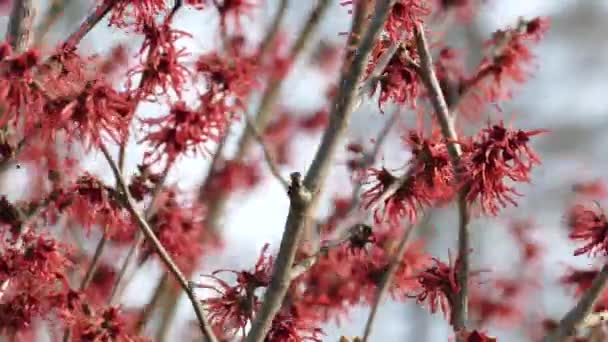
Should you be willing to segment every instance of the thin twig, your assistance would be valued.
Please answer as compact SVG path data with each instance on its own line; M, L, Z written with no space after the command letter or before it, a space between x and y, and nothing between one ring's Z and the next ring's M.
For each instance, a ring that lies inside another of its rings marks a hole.
M558 327L544 338L544 342L558 342L562 341L567 337L575 334L577 326L584 322L585 318L590 314L594 304L601 294L606 286L608 279L608 265L604 265L600 272L594 279L590 288L585 293L575 306L561 319Z
M292 267L290 273L290 277L291 281L297 278L306 272L310 269L317 263L321 256L325 255L333 248L337 247L341 245L349 239L343 238L338 240L329 241L319 248L317 252L310 256L302 260Z
M136 259L137 252L145 240L143 233L138 230L134 243L129 250L116 278L114 284L111 294L108 301L112 304L119 300L124 290L129 282L129 280L122 281L127 272L127 270L131 269L133 264ZM144 214L146 220L150 219L156 209L157 201L168 176L172 164L168 164L163 171L160 179L157 183L152 191L150 203Z
M257 140L263 151L265 158L267 164L272 174L281 184L285 190L289 190L289 183L285 180L281 174L279 169L264 139L258 131L251 119L248 115L244 115L246 122L246 129L250 130L255 139Z
M459 165L462 152L459 144L454 121L455 117L450 115L447 103L434 70L431 54L424 32L424 27L419 23L415 33L418 52L420 56L420 67L418 72L428 91L431 104L441 128L442 133L447 142L448 152L456 169ZM458 246L458 253L459 267L457 271L458 284L460 289L456 297L452 315L452 324L456 332L464 330L468 315L468 292L470 237L469 227L470 213L465 196L469 188L465 187L459 191L458 198L459 223Z
M7 35L6 39L11 45L15 53L23 53L29 46L32 34L32 30L35 14L35 8L32 0L14 0L7 29Z
M162 261L172 274L186 293L193 307L202 332L208 342L216 342L217 340L209 324L204 317L203 310L191 287L189 282L158 239L154 232L142 214L137 211L134 200L131 195L128 186L117 165L110 155L105 145L100 144L100 148L112 170L113 173L125 197L124 204L126 208L136 221L140 229L153 246L156 252Z
M381 147L388 136L396 121L399 114L399 109L396 109L387 121L377 136L374 141L375 143L372 151L364 154L361 164L358 166L360 170L365 170L373 166L380 153ZM360 221L362 217L351 217L358 212L361 201L361 196L364 186L364 182L360 181L354 186L352 193L349 207L346 211L345 220L335 229L333 235L335 239L338 236L342 236L349 227L356 221ZM350 217L350 221L346 219Z
M401 263L406 250L407 250L407 244L410 234L413 229L413 224L410 224L405 230L395 253L391 259L387 269L383 273L381 278L378 284L373 305L372 303L370 314L366 322L362 341L366 342L371 334L372 326L383 298L389 288L394 275Z
M80 42L105 16L114 6L118 1L116 0L107 0L109 1L104 1L98 6L96 6L95 10L87 16L83 22L79 26L77 30L75 31L65 40L64 47L68 50L75 48Z
M279 310L291 282L290 274L301 235L309 223L310 216L314 213L318 202L320 191L326 179L337 145L345 131L355 103L357 88L360 82L374 43L383 27L394 0L377 0L374 15L360 44L352 55L346 57L352 59L352 63L344 66L340 84L339 92L334 101L330 116L330 120L314 159L303 182L298 173L292 174L292 180L289 193L290 201L290 207L283 235L275 263L273 267L273 273L263 301L250 330L246 338L246 342L260 342L264 339L271 326L272 321Z

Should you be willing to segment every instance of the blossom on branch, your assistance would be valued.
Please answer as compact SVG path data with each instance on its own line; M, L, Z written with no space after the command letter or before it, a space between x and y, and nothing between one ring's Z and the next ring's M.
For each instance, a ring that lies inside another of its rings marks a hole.
M533 166L540 164L540 159L529 145L530 138L545 132L545 130L536 130L528 131L507 129L502 122L483 128L476 140L462 142L464 152L461 167L462 181L467 193L466 198L469 203L479 200L482 211L488 214L496 215L501 207L505 208L508 204L517 205L514 196L521 196L513 186L508 185L504 182L508 180L515 182L529 182Z

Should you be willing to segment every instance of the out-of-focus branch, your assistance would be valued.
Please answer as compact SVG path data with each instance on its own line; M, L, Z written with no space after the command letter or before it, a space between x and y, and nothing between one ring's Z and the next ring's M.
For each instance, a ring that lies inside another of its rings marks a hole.
M315 210L318 202L320 191L325 182L337 146L345 131L354 107L357 94L357 90L374 43L382 29L394 2L393 0L377 0L375 8L375 12L363 37L353 54L349 54L343 69L339 91L332 105L329 124L323 135L322 140L303 183L298 173L292 174L292 181L289 192L290 198L290 208L281 243L273 270L273 274L259 311L246 338L246 342L258 342L263 341L272 324L273 319L280 308L291 282L290 274L301 235ZM360 32L358 27L353 27L353 32ZM352 63L347 62L352 59Z
M258 142L262 149L265 157L266 162L273 176L279 181L286 191L289 189L289 183L283 178L277 165L270 151L261 134L257 130L257 129L249 116L245 115L246 125L246 129L251 131L254 137Z
M440 125L442 133L448 144L448 151L455 167L459 165L462 152L460 145L457 143L458 139L454 123L455 117L450 115L447 103L434 70L433 63L428 43L426 39L423 26L419 24L415 32L417 48L420 58L420 67L416 69L424 84L428 91L431 104L435 112L436 118ZM464 330L468 315L468 291L470 236L469 227L470 214L466 199L467 187L461 189L458 195L459 227L458 249L459 267L457 271L458 282L460 290L456 296L452 317L452 323L455 331Z
M38 46L42 42L49 31L51 27L64 12L68 5L72 3L72 0L53 0L49 9L45 16L42 18L42 22L37 26L34 39L34 46Z
M136 236L134 244L131 246L115 280L114 286L108 301L112 304L119 300L126 286L130 282L123 279L129 269L133 267L133 263L139 249L145 240L143 234L140 230ZM165 167L160 179L152 191L150 203L144 214L144 217L147 221L151 217L156 209L157 200L164 186L169 172L171 168L171 163ZM135 273L129 272L133 275Z
M294 63L304 50L316 30L320 24L321 18L332 2L328 0L321 0L313 10L303 28L287 57L290 63ZM279 96L284 77L274 77L270 81L265 90L255 115L255 127L258 132L264 132L272 117L272 108L275 104ZM208 211L207 224L213 229L217 226L217 222L222 213L228 198L228 194L221 194L208 204ZM238 143L238 148L234 160L239 161L243 160L249 153L255 141L255 137L251 130L246 129ZM207 179L200 190L204 193L208 187L212 179L214 170L212 168ZM267 45L267 49L272 45Z
M64 47L69 50L76 47L80 42L105 16L114 6L117 2L117 0L108 0L103 2L98 6L95 9L92 13L91 12L80 25L76 31L75 31L65 40Z
M162 261L186 293L193 307L202 332L208 342L216 342L217 340L209 324L204 317L203 310L191 287L189 282L175 263L155 234L142 214L138 212L135 207L135 203L130 193L128 186L117 165L110 155L106 147L102 144L100 148L103 154L111 168L113 173L120 188L125 197L124 203L125 207L133 217L137 223L140 229L145 236L151 243Z
M393 277L400 265L406 250L407 250L407 244L410 234L414 227L411 223L405 230L397 248L387 268L382 275L377 287L377 288L373 303L370 310L370 314L366 323L363 336L361 341L366 342L371 334L373 323L377 314L381 301L389 288Z
M563 341L566 337L574 335L576 328L585 323L590 314L594 304L606 287L606 284L608 280L608 265L604 265L593 281L591 286L584 294L577 303L560 321L558 327L544 338L544 342L558 342Z
M8 24L6 40L9 42L16 53L20 53L26 50L29 46L32 35L32 30L35 14L35 8L32 0L14 0Z
M360 170L365 170L373 166L380 153L381 148L392 128L397 120L400 111L397 108L387 121L375 139L375 143L372 150L364 154L362 160L358 166ZM345 220L334 230L333 237L336 238L343 235L348 228L350 227L356 222L360 221L360 217L353 217L358 212L361 201L361 195L364 187L364 183L360 181L353 188L349 207L346 211Z

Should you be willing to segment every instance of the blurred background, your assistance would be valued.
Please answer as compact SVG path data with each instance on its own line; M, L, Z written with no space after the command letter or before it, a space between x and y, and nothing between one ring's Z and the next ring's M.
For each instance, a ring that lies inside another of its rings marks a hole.
M565 215L576 196L572 190L576 184L604 179L608 164L604 143L608 143L608 114L605 104L608 44L607 32L608 1L545 0L507 1L489 0L482 5L470 25L465 27L456 22L436 31L447 35L448 43L465 50L473 67L483 56L482 43L497 29L515 25L519 17L550 16L551 28L545 38L533 49L537 57L532 66L533 74L526 84L516 88L511 102L500 103L500 109L483 113L484 118L502 119L518 128L532 129L543 128L551 132L533 140L533 145L544 163L535 170L531 184L516 187L523 194L518 207L505 209L497 218L476 218L472 224L474 240L473 269L483 270L479 277L482 283L490 274L513 278L533 277L541 288L525 298L526 315L534 319L545 317L558 319L574 304L572 292L559 285L559 279L570 266L585 267L594 264L594 260L585 256L573 257L574 244L568 241ZM206 257L204 268L198 273L208 273L217 269L247 269L253 266L263 245L268 242L275 251L280 240L289 203L281 185L264 169L264 179L251 191L231 196L222 216L221 232L226 245L219 253ZM338 73L327 73L310 63L321 42L342 46L346 38L339 33L349 31L350 14L338 1L334 1L312 43L290 73L281 91L281 109L296 115L309 115L326 105L326 92ZM400 304L387 300L381 307L371 341L446 341L451 328L440 314L431 315L412 300ZM42 49L52 49L69 32L73 31L94 5L92 0L39 0L38 5L37 24L50 32L40 44ZM214 49L218 41L219 17L213 9L201 11L185 8L178 12L174 25L195 35L186 46L193 55ZM427 250L444 261L456 250L456 214L453 206L431 211L428 225L417 233L427 241ZM378 110L375 98L365 101L352 118L346 142L368 142L381 130L393 109L389 105L383 116ZM80 44L79 51L84 54L105 53L115 44L125 44L133 55L141 42L117 29L109 28L104 20ZM409 156L399 139L405 128L415 128L415 113L400 109L400 121L391 132L376 164L394 168L402 166ZM515 222L528 220L534 228L531 238L542 246L542 260L533 270L523 270L520 264L516 244L509 228ZM161 271L158 264L146 263L126 290L122 299L123 307L140 307L149 301ZM196 188L204 181L211 158L183 158L171 171L168 182L184 189ZM319 215L329 213L335 194L350 195L351 184L346 167L348 158L344 148L340 148ZM281 166L282 175L306 170L316 149L321 134L302 135L291 148L291 163ZM337 341L340 336L361 335L369 309L362 307L351 312L348 320L325 326L325 341ZM266 0L252 12L251 18L244 17L245 35L260 40L277 8L277 0ZM281 29L290 40L298 33L315 3L310 1L291 1ZM525 327L491 323L483 328L500 341L529 341ZM1 188L12 198L18 198L28 181L22 170L14 169L5 178ZM190 306L183 297L177 316L172 325L170 336L181 336L187 320L193 317ZM90 170L111 183L112 176L100 153L85 156L85 163ZM128 150L127 175L133 172L142 158L144 149L133 142ZM156 105L141 106L142 116L155 116L162 112ZM62 13L52 22L44 21L48 12L58 10ZM239 136L243 126L232 126L231 137ZM234 138L229 138L226 153L234 153ZM7 17L2 17L0 27L6 27ZM96 239L87 242L93 250Z

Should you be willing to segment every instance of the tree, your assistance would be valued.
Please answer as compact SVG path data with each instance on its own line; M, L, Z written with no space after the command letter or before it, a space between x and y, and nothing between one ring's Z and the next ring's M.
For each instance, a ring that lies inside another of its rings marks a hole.
M147 340L145 329L157 311L163 314L154 340L164 339L181 295L186 295L196 316L196 341L322 341L324 323L346 317L358 305L367 305L371 312L358 340L368 341L381 303L386 294L399 301L414 301L445 316L457 341L495 341L483 324L493 320L519 322L525 319L525 294L538 289L525 271L533 270L542 254L541 245L531 237L532 222L512 221L509 228L520 249L522 276L492 275L482 282L486 272L472 267L471 221L484 217L493 218L517 203L541 158L532 148L537 137L550 133L544 129L520 130L496 117L515 90L530 78L535 57L532 49L550 28L547 17L522 19L485 40L483 57L473 68L465 66L469 51L456 49L441 35L449 26L466 27L482 6L475 1L373 0L343 1L340 8L351 17L351 27L338 44L320 42L309 66L336 78L313 91L326 89L326 103L311 114L295 115L280 108L283 82L302 60L334 1L318 0L294 40L282 33L289 0L281 0L262 40L248 35L251 14L262 6L258 0L135 0L97 0L81 25L49 53L38 46L65 2L56 1L36 31L33 26L36 10L32 1L13 1L6 40L0 47L0 171L8 175L14 168L26 169L28 188L20 198L0 196L0 333L15 340L37 340L43 334L66 341ZM234 194L251 192L270 173L284 188L289 207L280 245L265 244L256 262L246 270L201 270L201 260L222 251L222 216L229 215L226 204ZM571 269L562 282L575 287L580 300L560 321L537 320L529 332L534 338L557 342L599 326L606 316L604 291L608 267L597 270ZM578 202L569 213L570 238L582 244L572 253L608 256L606 216L600 207ZM456 205L458 238L447 260L428 254L418 233L432 210ZM139 266L161 262L163 273L147 306L126 310L120 305L121 295ZM189 43L201 41L194 31L177 29L176 18L184 10L216 13L219 44L209 51L194 54ZM78 46L91 29L105 25L142 40L135 51L109 42L104 55L89 55ZM354 112L373 100L378 112L368 115L387 122L370 143L344 141ZM210 169L199 189L185 191L167 181L182 159L194 157L210 160ZM353 191L333 199L331 214L320 216L338 151L345 147L349 158L346 164ZM322 134L308 167L283 177L294 156L293 147L302 135ZM405 152L397 171L377 164L377 159L389 134L398 129L401 139L396 145ZM84 156L103 157L114 176L111 182L85 165ZM139 161L137 170L129 170L125 163L130 152ZM593 193L597 185L581 184L580 193ZM237 138L236 153L227 153L229 140ZM121 259L118 265L103 260ZM133 144L144 153L133 152Z

